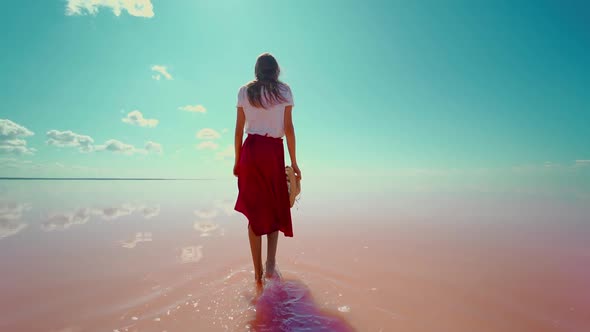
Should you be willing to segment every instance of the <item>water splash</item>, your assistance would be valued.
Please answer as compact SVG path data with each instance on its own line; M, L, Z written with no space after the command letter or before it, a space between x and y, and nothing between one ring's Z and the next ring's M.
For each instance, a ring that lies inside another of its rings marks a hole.
M322 331L339 332L350 332L355 331L350 325L337 315L318 308L313 299L310 291L305 284L296 280L282 280L279 278L273 278L268 280L256 304L256 317L250 324L252 331L262 332L279 331L309 331L318 332Z

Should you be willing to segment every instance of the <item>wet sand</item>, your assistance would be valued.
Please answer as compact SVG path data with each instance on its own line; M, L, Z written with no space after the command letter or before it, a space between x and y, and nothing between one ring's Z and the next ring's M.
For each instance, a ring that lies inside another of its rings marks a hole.
M397 193L382 189L361 193L340 192L327 196L310 186L293 212L295 238L279 237L278 264L283 279L267 281L263 289L256 289L251 263L244 217L232 210L236 191L232 182L173 183L169 184L148 182L121 183L73 182L3 183L0 198L0 331L13 331L295 331L304 325L314 331L590 331L590 210L586 201L517 195L421 193Z

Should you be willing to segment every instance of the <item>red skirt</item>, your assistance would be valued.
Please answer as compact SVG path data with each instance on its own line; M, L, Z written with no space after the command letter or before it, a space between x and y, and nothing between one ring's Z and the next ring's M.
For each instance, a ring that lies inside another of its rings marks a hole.
M234 209L244 214L247 219L252 230L257 235L264 235L279 230L287 237L293 237L290 204L286 178L283 139L249 133L242 146L238 166L238 186L239 192Z

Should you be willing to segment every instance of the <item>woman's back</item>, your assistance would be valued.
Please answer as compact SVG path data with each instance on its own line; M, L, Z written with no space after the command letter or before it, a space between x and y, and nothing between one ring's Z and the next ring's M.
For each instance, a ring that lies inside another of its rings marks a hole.
M265 108L260 107L256 107L249 101L248 94L248 84L240 87L238 94L238 107L242 107L244 111L246 119L245 131L249 134L254 134L265 135L279 138L285 136L284 123L284 112L286 106L293 106L293 98L291 90L287 84L279 83L278 88L281 95L283 96L284 100L274 101L266 97L268 94L265 87L261 85L261 101Z

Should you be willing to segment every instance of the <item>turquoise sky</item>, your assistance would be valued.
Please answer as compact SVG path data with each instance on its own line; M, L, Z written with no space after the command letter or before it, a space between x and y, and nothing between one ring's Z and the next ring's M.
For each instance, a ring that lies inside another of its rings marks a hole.
M394 176L402 180L444 176L449 185L466 178L477 179L507 178L532 183L541 179L552 187L587 186L590 166L590 27L590 6L583 2L527 1L299 1L27 0L3 3L0 18L2 78L0 82L0 176L70 176L231 177L233 132L238 87L253 78L254 61L261 52L273 52L283 69L282 79L291 85L295 101L294 113L300 164L305 176L317 177L332 174ZM137 110L145 120L136 119Z

